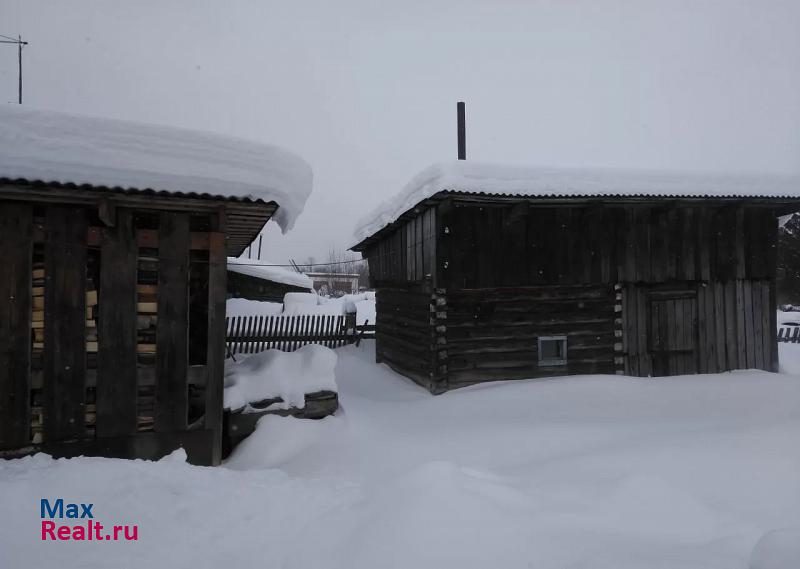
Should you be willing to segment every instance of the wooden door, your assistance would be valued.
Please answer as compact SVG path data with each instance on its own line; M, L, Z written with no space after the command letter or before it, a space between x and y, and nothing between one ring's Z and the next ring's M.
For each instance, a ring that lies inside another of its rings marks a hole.
M652 360L652 376L664 376L698 373L697 301L695 296L681 295L682 296L650 298L649 349Z

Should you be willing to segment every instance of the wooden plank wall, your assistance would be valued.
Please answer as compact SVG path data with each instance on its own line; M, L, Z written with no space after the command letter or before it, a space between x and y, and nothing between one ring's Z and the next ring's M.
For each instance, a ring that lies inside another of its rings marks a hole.
M188 395L187 387L188 361L188 319L189 219L187 214L166 212L160 215L159 237L158 302L156 365L157 384L156 395L155 430L161 432L179 431L187 429Z
M482 381L552 376L571 374L615 373L614 348L615 290L611 285L591 285L587 286L531 287L515 289L482 289L449 292L447 296L447 320L446 333L448 387L454 388ZM537 338L554 335L567 335L567 365L539 367Z
M436 285L449 290L490 287L550 284L584 284L606 282L728 281L734 279L772 279L769 254L774 254L776 220L771 211L757 208L659 205L619 207L597 206L563 207L540 207L525 203L507 204L474 203L454 201L450 215L448 235L439 235L440 240L452 242L452 247L442 246L450 253L445 257L440 255L439 262L447 262L446 279Z
M622 210L603 208L535 208L524 202L515 204L477 204L454 202L449 209L440 206L443 212L447 210L449 233L439 238L447 242L442 247L442 251L448 251L447 258L440 256L440 261L447 264L438 286L452 290L481 288L612 282L616 272L616 246L613 229L621 224Z
M137 428L137 250L132 210L119 209L117 215L115 227L106 228L101 251L101 271L99 295L100 307L110 307L100 311L98 322L98 348L96 406L96 436L103 437L133 435Z
M0 280L0 449L25 445L30 441L30 413L29 394L31 382L31 282L32 256L32 212L30 206L2 202L0 206L0 258L3 262L3 276Z
M403 283L420 282L434 274L436 267L436 208L428 208L412 219L374 246L366 250L364 256L369 259L370 277L374 283L383 282L392 282Z
M45 221L47 229L45 245L45 296L44 319L45 323L44 378L43 398L44 402L44 437L48 442L85 437L86 332L85 327L86 316L87 214L84 208L65 206L51 206L46 209Z
M777 366L772 357L773 345L777 342L771 323L774 314L771 282L767 280L699 283L693 289L697 312L684 318L697 318L696 333L697 359L694 365L699 373L715 373L736 369L763 369L777 372ZM648 287L628 283L623 291L623 312L625 373L636 376L649 376L659 373L653 368L652 337L648 336L648 329L652 324L652 290ZM690 371L677 369L674 373L690 373Z

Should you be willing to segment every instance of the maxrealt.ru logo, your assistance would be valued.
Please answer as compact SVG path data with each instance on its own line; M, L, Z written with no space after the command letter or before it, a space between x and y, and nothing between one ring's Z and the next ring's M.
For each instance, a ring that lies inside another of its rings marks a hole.
M93 511L94 503L65 503L62 498L58 498L53 501L44 498L40 500L41 540L66 541L138 541L138 525L119 525L107 526L95 520ZM83 520L79 522L56 522L55 520Z

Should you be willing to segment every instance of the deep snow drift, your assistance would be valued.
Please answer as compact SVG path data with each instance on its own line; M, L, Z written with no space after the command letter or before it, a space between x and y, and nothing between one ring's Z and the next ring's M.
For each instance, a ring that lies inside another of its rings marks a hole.
M0 502L4 507L0 530L0 567L151 567L195 568L243 567L375 569L442 568L730 569L769 568L794 556L790 539L800 525L800 377L752 371L658 379L588 376L476 386L434 397L373 361L372 341L360 346L339 349L336 371L341 407L337 415L316 422L267 416L223 468L194 468L180 461L179 455L157 463L97 459L53 460L42 456L0 463ZM139 523L138 543L41 543L39 501L43 496L95 503L96 518L111 523Z
M331 349L320 345L308 344L290 353L272 349L247 356L240 353L238 361L226 360L225 365L224 390L224 408L234 410L244 409L248 411L249 404L280 397L284 402L275 405L275 409L301 408L305 407L305 395L321 391L329 391L336 392L335 369L338 355Z
M102 118L73 115L0 104L0 177L125 188L148 189L275 201L280 206L273 217L285 234L291 228L302 211L312 188L312 172L310 166L296 154L279 147L206 132Z

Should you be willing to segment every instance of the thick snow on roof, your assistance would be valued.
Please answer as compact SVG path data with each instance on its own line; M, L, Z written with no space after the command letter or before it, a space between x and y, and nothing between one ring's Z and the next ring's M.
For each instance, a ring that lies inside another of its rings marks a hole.
M608 169L578 169L508 166L465 161L434 164L413 178L398 195L382 204L358 223L355 233L356 243L372 235L424 200L442 191L447 191L505 196L571 197L611 197L624 196L669 197L781 197L800 198L800 177L774 175L690 173Z
M307 276L290 268L278 266L264 266L270 264L264 261L228 257L227 262L228 270L235 272L270 281L308 289L312 289L312 282Z
M275 201L279 206L274 218L284 232L290 230L301 211L312 189L312 172L310 166L297 155L278 147L205 132L101 118L77 116L48 111L24 109L14 105L1 105L0 113L0 178L53 182L186 193L207 194L215 197Z

